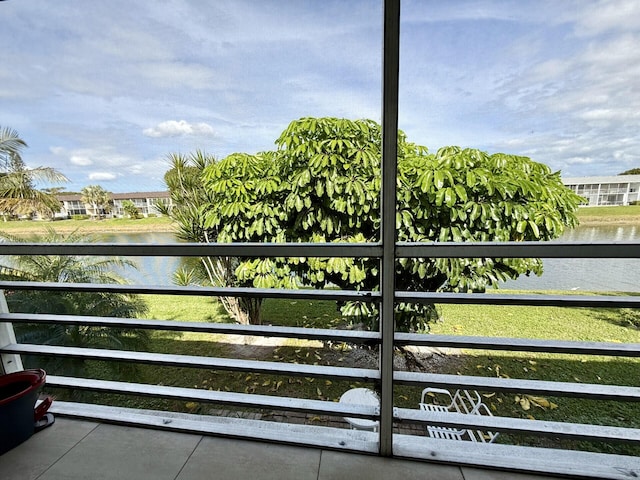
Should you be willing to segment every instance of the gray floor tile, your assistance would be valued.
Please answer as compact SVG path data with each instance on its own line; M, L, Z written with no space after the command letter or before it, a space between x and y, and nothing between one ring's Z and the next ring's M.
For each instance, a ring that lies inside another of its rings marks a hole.
M92 432L40 478L44 480L72 479L119 480L129 479L142 480L148 479L159 480L173 480L196 447L202 436L102 424Z
M275 480L316 480L320 461L320 450L221 438L208 437L204 438L182 471L177 480L200 480L216 478L222 479Z
M538 475L519 473L486 470L468 467L462 467L462 470L465 480L557 480L559 477L548 476L544 475Z
M0 456L0 480L31 480L35 479L49 468L88 434L97 427L99 423L77 420L57 419L53 425L33 435L29 440Z
M421 462L414 462L398 459L384 459L379 457L324 451L322 455L318 480L332 480L362 478L368 480L387 480L391 479L414 480L464 480L461 470L454 466L446 466Z

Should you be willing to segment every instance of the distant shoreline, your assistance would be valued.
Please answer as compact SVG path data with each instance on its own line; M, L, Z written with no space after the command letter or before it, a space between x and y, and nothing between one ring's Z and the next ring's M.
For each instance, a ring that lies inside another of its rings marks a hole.
M134 220L128 219L74 220L40 221L20 221L0 222L0 234L17 235L36 235L45 234L49 228L59 233L70 233L75 231L88 234L131 233L175 233L178 227L167 217L152 217ZM631 206L629 207L595 207L581 208L578 212L579 226L611 226L640 225L640 206Z
M629 217L620 217L616 218L606 217L589 217L579 218L579 226L613 226L640 225L640 216L633 216Z
M66 234L76 231L80 233L91 234L130 233L172 233L176 231L176 227L168 217L159 217L157 218L145 218L134 220L125 219L79 220L37 221L22 221L0 222L0 234L15 235L38 235L45 234L50 228L58 233Z
M582 207L578 210L577 215L581 226L605 226L640 225L640 205L630 205L628 206L606 206Z

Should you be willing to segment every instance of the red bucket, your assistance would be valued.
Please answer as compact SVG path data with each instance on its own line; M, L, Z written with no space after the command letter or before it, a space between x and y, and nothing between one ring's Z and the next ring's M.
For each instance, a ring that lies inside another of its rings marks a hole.
M27 370L0 376L0 455L28 439L36 430L36 423L42 423L52 400L48 398L36 408L34 407L38 397L38 390L44 385L46 378L45 370L39 369L35 370Z

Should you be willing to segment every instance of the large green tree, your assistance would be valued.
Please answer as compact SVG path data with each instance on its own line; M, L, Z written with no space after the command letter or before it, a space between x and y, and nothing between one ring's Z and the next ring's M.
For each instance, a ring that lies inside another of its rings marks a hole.
M355 242L376 241L380 222L379 201L380 186L381 128L375 121L328 118L304 118L291 123L276 141L277 150L254 155L234 154L218 162L213 162L204 169L204 188L209 197L199 210L205 227L217 241L296 242ZM578 222L575 213L581 199L562 184L558 173L525 157L454 147L443 148L432 154L425 147L408 142L403 133L399 131L396 229L399 241L434 242L551 240ZM442 259L400 259L396 267L396 283L399 290L479 292L520 275L543 272L540 259ZM378 289L378 260L345 258L308 258L274 259L256 258L240 261L234 272L238 280L262 287L307 285L316 288L336 285L342 288L363 290ZM399 329L408 330L424 329L435 313L430 306L398 305L396 321ZM348 304L342 309L345 314L376 319L375 312L366 304Z
M620 173L618 174L620 175L640 175L640 168L633 168Z
M27 168L21 156L22 150L28 146L19 136L15 130L8 128L0 128L0 212L5 216L31 215L36 212L48 218L60 210L61 205L56 196L44 190L40 190L35 187L36 182L41 181L57 183L68 181L66 177L56 170L48 167Z

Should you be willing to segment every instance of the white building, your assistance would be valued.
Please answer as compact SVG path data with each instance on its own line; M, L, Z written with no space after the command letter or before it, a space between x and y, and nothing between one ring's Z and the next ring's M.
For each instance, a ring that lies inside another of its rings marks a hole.
M111 211L106 215L110 217L121 217L126 216L123 207L123 202L129 200L138 208L140 215L146 217L150 215L155 215L160 213L156 206L157 203L170 204L170 197L168 191L160 191L157 192L108 193L111 199L112 205ZM56 216L63 218L68 218L77 215L87 215L92 214L91 206L82 202L82 194L61 194L57 196L62 205L61 210Z
M118 217L122 217L126 216L123 206L123 202L130 201L137 207L142 216L147 217L150 215L156 215L160 213L156 206L158 202L166 205L170 203L169 191L158 191L156 192L145 192L123 193L112 193L111 197L113 201L113 205L112 216Z
M618 176L586 177L563 178L563 184L588 200L588 206L597 206L628 205L634 202L640 201L640 175L618 175Z

